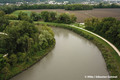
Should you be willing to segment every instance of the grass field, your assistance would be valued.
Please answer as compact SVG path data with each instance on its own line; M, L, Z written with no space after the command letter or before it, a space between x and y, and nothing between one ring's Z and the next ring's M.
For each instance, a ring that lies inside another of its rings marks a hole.
M32 11L22 10L17 10L12 13L12 14L16 16L18 16L19 13L22 12L29 14L27 15L30 16L31 12Z

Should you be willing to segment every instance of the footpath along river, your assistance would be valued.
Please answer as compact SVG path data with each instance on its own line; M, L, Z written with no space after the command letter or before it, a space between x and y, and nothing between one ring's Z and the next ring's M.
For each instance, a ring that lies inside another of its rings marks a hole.
M46 56L40 61L33 66L27 70L19 74L11 79L12 80L110 80L108 79L85 78L85 76L103 76L107 76L109 75L107 69L106 70L106 65L101 53L97 47L92 43L86 39L71 31L65 29L52 27L55 34L56 44L54 49Z

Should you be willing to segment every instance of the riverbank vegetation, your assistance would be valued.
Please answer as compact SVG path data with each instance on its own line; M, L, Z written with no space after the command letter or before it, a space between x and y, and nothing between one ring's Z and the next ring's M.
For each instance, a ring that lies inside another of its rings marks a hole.
M10 78L19 73L23 71L38 61L50 51L54 47L55 43L54 34L51 28L47 27L48 26L35 25L34 23L30 23L28 18L28 22L27 20L22 20L24 16L26 19L25 15L21 16L20 15L21 20L17 21L9 21L6 17L5 13L1 11L0 14L1 16L2 14L2 19L0 19L0 25L1 23L0 29L1 31L5 33L6 34L0 34L0 80L5 80ZM38 30L38 26L39 28L41 30ZM4 19L5 17L5 20L1 20ZM4 25L3 23L4 21Z
M101 19L95 18L88 19L85 21L85 25L86 25L85 29L87 29L91 31L100 35L108 40L112 43L120 50L120 21L115 19L116 18L108 17L110 18L105 18Z
M66 24L51 23L40 22L36 22L36 24L40 24L38 23L43 24L47 24L48 26L52 26L59 27L71 30L87 39L94 43L99 49L101 52L105 60L108 71L111 76L118 76L118 78L116 79L110 79L113 80L119 80L120 76L120 66L119 68L120 64L120 57L119 56L114 50L111 46L101 39L92 34L90 34L90 33L78 28L79 27L74 27L70 25Z
M110 18L105 18L101 19L95 18L88 19L85 21L85 25L86 25L85 29L87 29L91 31L100 35L108 40L116 46L119 50L120 52L120 21L115 19L116 18L108 17ZM112 75L118 75L118 76L120 79L120 67L117 66L120 66L120 57L113 52L110 52L108 48L108 52L107 50L104 50L105 47L104 47L101 49L105 52L104 53L103 55L107 64L107 67L109 71ZM115 79L118 80L119 80L119 79ZM107 48L109 47L106 47Z

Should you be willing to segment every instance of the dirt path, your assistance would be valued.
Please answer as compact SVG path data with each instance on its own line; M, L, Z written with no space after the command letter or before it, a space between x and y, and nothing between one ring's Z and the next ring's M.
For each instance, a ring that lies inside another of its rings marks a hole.
M70 26L73 27L83 30L96 36L100 38L110 45L118 54L120 57L120 52L114 45L104 38L92 32L82 28L72 25Z

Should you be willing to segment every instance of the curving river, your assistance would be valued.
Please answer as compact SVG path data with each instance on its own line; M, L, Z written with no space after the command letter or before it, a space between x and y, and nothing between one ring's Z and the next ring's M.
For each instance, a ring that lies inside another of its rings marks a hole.
M84 77L87 76L92 76L97 75L102 76L106 76L108 75L108 71L107 71L105 62L101 54L101 53L97 47L92 43L86 39L82 37L71 31L64 29L60 28L56 28L52 27L54 32L55 32L56 45L54 49L46 56L40 61L36 64L27 70L19 74L11 79L12 80L110 80L108 79L89 79Z

